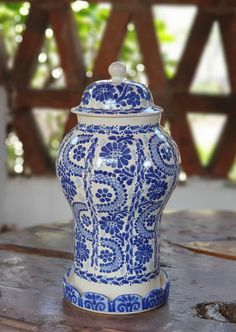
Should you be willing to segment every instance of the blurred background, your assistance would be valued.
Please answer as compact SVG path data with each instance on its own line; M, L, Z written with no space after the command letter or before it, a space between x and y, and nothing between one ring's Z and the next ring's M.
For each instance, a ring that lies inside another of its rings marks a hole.
M152 91L155 103L165 108L162 124L172 135L180 148L182 159L182 170L178 187L168 205L166 210L198 209L211 210L235 210L236 196L236 29L235 6L232 1L198 1L156 0L142 1L135 0L125 1L70 1L64 0L32 1L0 1L0 224L15 225L19 227L70 219L72 215L63 196L55 175L54 165L58 147L65 133L76 124L76 118L68 110L73 106L78 105L84 88L93 80L108 78L107 67L113 61L120 60L126 64L128 69L128 78L147 84Z

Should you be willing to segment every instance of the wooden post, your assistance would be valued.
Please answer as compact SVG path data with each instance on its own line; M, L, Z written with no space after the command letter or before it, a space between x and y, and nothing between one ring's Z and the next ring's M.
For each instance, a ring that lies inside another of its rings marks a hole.
M6 187L7 183L7 179L6 160L6 148L5 144L6 134L6 128L7 106L7 93L3 86L0 85L0 157L0 170L1 168L0 177L0 202L1 220L4 220L5 212ZM1 226L1 222L0 220L0 224Z

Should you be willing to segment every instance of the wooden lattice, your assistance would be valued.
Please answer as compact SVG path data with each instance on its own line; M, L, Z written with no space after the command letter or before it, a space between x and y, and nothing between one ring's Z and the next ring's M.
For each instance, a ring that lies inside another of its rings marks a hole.
M208 175L216 177L226 177L234 160L236 149L236 46L235 38L236 34L236 18L235 14L236 4L235 0L193 0L189 1L167 0L110 0L112 8L98 53L93 68L93 80L107 78L107 69L109 64L118 58L125 36L129 22L133 21L137 34L138 41L150 87L156 102L165 108L165 120L169 121L173 136L181 150L183 167L188 174ZM4 82L8 88L13 117L12 126L17 132L24 145L25 161L30 167L34 174L44 174L52 169L52 163L44 147L33 118L31 111L33 107L69 108L75 105L79 104L82 92L89 81L85 74L85 67L81 45L79 40L73 15L69 1L63 0L39 1L31 0L30 12L26 21L26 28L23 34L23 40L16 53L13 69L10 72L7 68L7 60L2 41L0 41L0 81ZM198 10L175 76L171 81L166 78L160 52L160 46L155 31L151 8L152 4L198 5ZM219 23L228 69L231 88L231 93L226 96L215 96L200 94L190 94L189 89L213 24L216 19ZM49 24L53 28L66 80L66 88L58 90L33 90L29 86L45 36L45 30ZM199 160L187 120L186 115L188 110L192 112L219 113L227 115L227 121L216 149L208 166L204 169ZM65 132L76 124L76 117L71 114L66 124Z

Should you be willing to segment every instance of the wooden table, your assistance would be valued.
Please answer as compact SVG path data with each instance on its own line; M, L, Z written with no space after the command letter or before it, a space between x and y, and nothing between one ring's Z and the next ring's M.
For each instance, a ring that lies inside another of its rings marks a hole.
M236 212L215 212L209 211L195 212L184 211L178 212L166 213L163 218L162 229L162 240L161 257L162 265L170 277L171 287L169 303L159 309L140 314L119 316L95 314L74 308L63 300L62 293L62 278L63 274L71 263L73 243L73 222L64 222L55 224L38 226L19 231L6 233L0 236L0 332L30 331L55 332L79 331L83 332L94 331L112 332L117 331L138 331L142 332L163 331L192 331L209 332L236 331L236 324L228 322L216 309L221 306L217 302L228 302L233 303L236 299ZM231 321L236 321L236 307L231 303ZM198 314L195 306L204 302L213 302L207 306L200 305ZM202 319L201 315L207 315L213 319ZM208 312L201 309L211 308Z

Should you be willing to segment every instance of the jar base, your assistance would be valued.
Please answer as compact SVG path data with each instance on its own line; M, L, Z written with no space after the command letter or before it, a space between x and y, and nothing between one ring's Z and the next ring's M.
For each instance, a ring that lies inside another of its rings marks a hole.
M137 294L122 294L118 296L113 299L107 297L102 294L88 291L81 294L69 281L71 278L71 274L74 274L73 269L70 268L64 278L63 282L64 292L64 296L66 300L75 306L82 309L90 311L95 312L106 314L129 314L138 313L151 310L161 306L168 300L170 284L166 272L160 269L160 287L153 289L149 292L143 297Z

